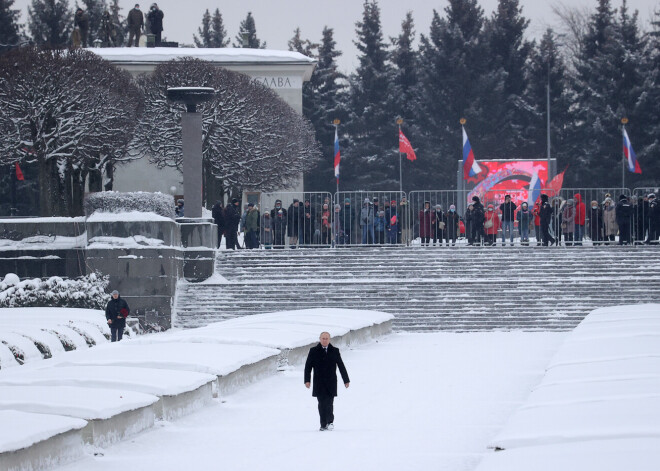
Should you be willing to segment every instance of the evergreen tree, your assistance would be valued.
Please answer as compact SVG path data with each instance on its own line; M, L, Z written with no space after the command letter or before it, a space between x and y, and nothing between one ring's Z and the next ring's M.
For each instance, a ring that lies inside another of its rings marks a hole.
M199 38L193 34L193 37L196 47L201 48L206 48L210 47L211 41L211 17L210 13L207 8L202 19L202 25L198 30Z
M224 25L222 15L217 7L212 17L208 9L204 13L202 21L202 25L198 30L199 38L195 35L193 35L196 46L200 48L224 48L228 46L229 42Z
M127 33L127 27L126 20L120 13L119 0L112 0L112 3L110 7L111 18L117 35L115 39L117 46L123 46L125 42Z
M294 36L288 41L288 45L289 51L293 51L298 52L308 57L316 57L316 51L320 45L313 43L308 39L302 39L301 35L301 31L298 26L294 31Z
M530 56L529 66L527 70L527 88L524 94L524 108L526 127L524 132L532 144L527 149L529 158L541 159L547 156L547 109L548 87L550 96L551 136L551 145L552 157L558 159L558 169L562 169L569 163L570 153L566 152L566 132L570 123L569 106L570 108L569 78L552 29L547 29L538 47L534 43Z
M229 46L230 41L228 37L225 29L222 15L217 7L213 14L212 21L212 29L211 40L212 47L221 48L225 48Z
M335 191L334 166L334 119L345 121L347 113L344 106L346 85L345 81L346 77L338 70L336 59L343 53L336 50L333 28L324 27L321 43L318 49L318 62L309 83L309 93L303 97L303 114L313 125L316 137L321 146L322 159L314 168L305 175L305 187L311 191ZM342 169L342 180L344 173Z
M256 24L251 12L248 12L246 19L241 21L239 31L236 37L236 41L232 46L238 48L243 48L266 49L266 42L257 38L256 31Z
M431 157L433 165L429 172L435 174L435 187L450 188L455 186L457 162L462 156L462 140L459 119L467 118L473 151L479 159L489 156L488 148L481 142L480 118L483 114L483 96L497 91L502 81L493 84L488 82L493 76L484 68L485 54L481 39L484 16L483 11L476 0L448 0L449 5L445 8L446 18L441 18L437 11L434 11L429 36L422 35L420 44L422 97L419 115L425 130L422 154Z
M383 38L380 17L380 8L375 0L365 0L362 20L356 23L357 40L355 44L359 52L359 64L356 70L350 77L350 87L348 101L349 112L348 125L350 139L344 153L342 179L346 188L357 189L381 189L388 190L398 187L399 179L398 137L395 121L396 117L388 112L386 105L390 91L391 68L388 63L388 50Z
M10 8L14 5L14 0L0 0L0 53L5 51L12 47L17 46L20 40L20 32L18 22L20 11Z
M532 45L523 37L530 22L522 16L522 8L519 4L519 0L499 0L497 9L491 18L484 23L484 46L488 52L485 58L487 69L495 73L494 80L503 80L500 87L489 89L486 99L489 105L482 108L485 114L481 116L481 134L482 144L486 145L491 156L499 158L527 158L528 146L534 145L522 132L526 124L524 120L526 115L522 96L527 87L526 78L526 65Z
M28 27L35 45L57 48L64 48L69 43L73 20L73 12L70 10L68 0L32 0L31 7L28 7Z
M654 140L646 131L646 111L650 107L648 83L645 79L650 69L650 62L646 54L646 40L639 30L637 12L630 15L624 0L617 16L617 11L612 9L609 0L599 0L599 5L591 17L583 51L576 61L574 124L570 139L572 153L576 156L569 179L572 184L586 187L596 181L606 185L621 185L620 170L622 166L621 137L621 119L625 117L630 121L627 131L637 151L638 158L643 162L648 155L646 149ZM625 181L639 182L641 178L628 173Z

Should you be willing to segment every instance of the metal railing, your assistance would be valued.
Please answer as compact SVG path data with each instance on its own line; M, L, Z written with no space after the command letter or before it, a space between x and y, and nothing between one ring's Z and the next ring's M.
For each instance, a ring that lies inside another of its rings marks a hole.
M335 194L335 210L333 222L333 240L334 246L368 245L409 245L411 240L410 225L410 207L405 193L397 191L356 191L352 192L339 192Z
M432 246L477 245L495 245L500 238L502 244L540 245L542 237L539 214L540 194L546 194L553 209L548 232L558 245L566 246L629 243L658 243L660 236L660 205L649 199L648 194L658 192L658 187L630 188L607 188L564 188L558 191L542 189L530 196L527 190L491 190L480 196L481 207L476 211L469 191L443 190L423 190L406 193L395 191L344 191L333 194L326 192L284 192L258 193L259 228L255 233L253 224L246 232L246 213L241 223L246 248L336 247L366 245ZM508 194L510 203L504 200Z
M266 249L277 248L320 247L330 247L331 243L332 205L332 194L325 192L272 192L259 194L260 220L258 233L259 235L257 247L248 247L246 242L246 248L256 248L260 245ZM249 235L246 231L246 241Z

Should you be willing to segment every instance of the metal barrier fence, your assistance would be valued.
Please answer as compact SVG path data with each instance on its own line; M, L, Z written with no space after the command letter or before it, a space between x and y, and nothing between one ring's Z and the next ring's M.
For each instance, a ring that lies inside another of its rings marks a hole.
M356 191L352 192L339 192L335 194L335 208L333 216L333 240L334 246L366 245L407 245L411 242L410 227L410 207L405 193L397 191Z
M457 240L465 237L465 224L459 212L459 201L464 200L467 193L454 190L423 190L425 191L410 191L409 198L411 213L411 234L413 241L419 239L422 246L437 245L456 245Z
M259 194L259 209L260 207L258 238L256 245L252 242L248 244L249 234L245 230L246 248L258 248L260 243L264 248L329 247L331 244L332 218L332 195L327 192L274 192Z
M468 191L444 190L411 191L408 195L398 191L367 191L339 192L333 195L327 192L280 192L251 194L252 201L256 201L259 215L257 232L253 226L246 231L247 213L242 214L241 230L245 232L245 248L323 247L361 245L495 245L501 237L501 244L541 245L541 232L539 216L540 202L537 195L546 194L553 209L548 235L556 240L557 245L572 246L588 241L594 245L622 243L657 243L660 236L660 205L647 197L651 193L658 193L658 186L631 189L624 188L564 188L558 191L542 189L530 196L527 190L490 190L479 197L482 208L476 208ZM616 207L621 200L622 207L618 218Z

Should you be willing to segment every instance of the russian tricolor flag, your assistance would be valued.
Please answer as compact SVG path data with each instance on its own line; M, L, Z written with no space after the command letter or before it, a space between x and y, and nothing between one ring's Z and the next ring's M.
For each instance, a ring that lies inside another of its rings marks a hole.
M462 127L463 145L463 166L464 180L474 176L482 171L475 158L468 138L466 133L464 127Z
M340 155L340 153L338 135L337 128L335 129L334 152L334 168L335 176L338 182L339 175Z
M628 170L633 173L640 174L642 173L641 168L637 160L636 156L629 138L624 127L623 130L623 152L625 157L627 161Z
M534 173L531 179L528 191L528 198L527 203L530 208L535 204L537 200L540 196L541 190L541 181L538 176L538 173Z

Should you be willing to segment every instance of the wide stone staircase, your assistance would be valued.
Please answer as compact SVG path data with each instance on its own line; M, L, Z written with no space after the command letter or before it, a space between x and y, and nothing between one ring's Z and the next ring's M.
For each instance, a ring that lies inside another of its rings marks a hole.
M546 248L542 247L363 247L332 249L260 250L219 251L216 260L216 273L226 279L202 284L182 283L178 286L174 326L192 328L235 317L274 311L329 307L385 311L394 315L394 328L402 331L571 330L593 309L604 306L655 302L660 304L660 247L601 247Z

